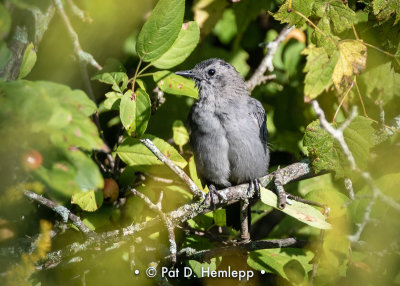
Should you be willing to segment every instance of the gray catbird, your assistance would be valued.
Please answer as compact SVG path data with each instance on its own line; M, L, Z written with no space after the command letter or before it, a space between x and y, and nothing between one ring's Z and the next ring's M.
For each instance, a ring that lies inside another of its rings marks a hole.
M193 151L198 174L203 184L207 184L212 191L214 185L218 189L247 182L251 182L267 174L269 162L269 151L267 145L268 135L266 127L266 117L264 108L258 100L250 97L243 79L232 65L220 59L213 58L200 62L191 70L175 72L176 74L193 79L199 90L199 98L192 107L188 117L187 124L190 136L190 144Z

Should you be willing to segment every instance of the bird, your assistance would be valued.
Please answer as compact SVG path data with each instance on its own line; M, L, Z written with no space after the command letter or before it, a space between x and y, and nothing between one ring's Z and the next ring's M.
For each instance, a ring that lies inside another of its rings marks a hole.
M175 74L192 79L198 89L198 99L191 107L186 123L189 134L189 143L192 150L198 175L203 185L207 185L210 191L216 191L231 186L246 183L258 185L257 179L267 174L269 165L270 156L268 148L268 134L266 126L266 113L261 103L251 96L242 77L232 65L219 58L211 58L198 63L193 69L175 72Z

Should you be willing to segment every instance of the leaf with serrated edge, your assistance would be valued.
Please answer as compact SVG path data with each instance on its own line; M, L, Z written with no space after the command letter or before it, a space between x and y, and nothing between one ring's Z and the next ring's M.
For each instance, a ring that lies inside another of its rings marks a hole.
M361 42L356 40L345 40L338 43L339 50L339 58L334 69L332 77L333 82L338 90L342 92L342 87L346 88L351 84L354 75L358 75L364 70L366 66L367 54L367 49L365 45Z
M373 3L373 11L379 21L383 21L388 20L391 16L392 18L392 14L396 13L396 16L395 21L393 25L396 25L400 19L400 4L398 0L374 0Z
M173 67L183 62L192 52L197 45L199 41L200 33L197 23L192 21L183 24L180 32L177 38L171 47L159 58L152 63L156 67L162 69L168 69Z
M136 45L136 50L139 56L146 62L154 61L163 55L172 46L180 31L183 20L185 5L184 0L160 0L155 7L150 16L145 23L140 31Z
M159 88L163 91L167 93L178 95L184 95L198 99L198 90L194 87L194 83L193 81L177 75L169 71L160 71L153 74L153 78Z
M338 1L328 1L330 2L326 3L325 10L330 20L333 24L334 29L336 33L341 33L347 29L351 28L356 16L355 12L343 3Z
M328 229L331 227L330 224L325 221L325 218L322 213L313 207L309 205L299 202L292 200L290 205L286 203L286 207L281 211L291 216L304 223L317 228L322 229ZM261 201L266 204L277 209L278 201L277 195L271 191L265 188L261 188Z
M303 141L304 147L306 147L312 160L312 165L315 172L317 173L323 170L330 170L335 172L335 177L340 178L344 176L346 167L348 169L348 161L343 153L340 146L328 132L321 128L318 120L311 123L307 126ZM370 149L373 145L373 132L372 121L362 116L357 116L344 131L344 137L355 159L358 166L362 169L366 168Z
M318 48L312 45L303 51L303 54L307 55L307 62L303 72L307 72L305 79L304 92L305 100L308 101L314 99L324 91L328 89L332 84L332 76L334 68L338 58L337 53L330 57L326 52L324 48Z
M289 0L287 0L280 8L276 13L271 13L275 19L276 20L281 22L282 23L287 23L291 25L297 25L295 26L300 27L306 22L303 18L292 11L293 12L288 12L289 4ZM312 7L313 1L299 0L293 0L292 3L292 9L294 9L299 12L306 17L310 16L312 12Z

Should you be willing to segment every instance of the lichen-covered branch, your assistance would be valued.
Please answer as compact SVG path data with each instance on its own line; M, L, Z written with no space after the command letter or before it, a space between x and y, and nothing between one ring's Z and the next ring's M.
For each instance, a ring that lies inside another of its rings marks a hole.
M77 227L80 231L86 235L91 235L95 233L89 229L81 220L79 217L74 214L69 210L63 206L59 205L55 202L44 197L31 191L26 190L24 193L25 196L41 204L42 205L47 207L57 213L61 216L64 222L71 221L73 225Z
M93 237L88 238L84 243L74 243L61 250L53 252L48 255L49 260L53 261L52 265L55 265L63 259L80 252L88 250L94 247L100 249L119 241L130 240L143 231L158 227L163 222L161 217L157 216L151 220L135 224L124 228L97 234ZM321 173L317 175L312 171L310 162L306 160L301 162L295 163L284 168L277 170L259 179L264 187L268 187L270 183L273 183L273 179L277 172L282 173L282 184L284 185L294 181L320 175ZM165 214L166 216L175 227L201 214L213 211L214 209L210 202L211 199L209 195L206 201L198 201L186 204L177 209ZM243 185L234 186L218 191L219 196L215 195L213 199L217 209L244 199L248 199L253 196L254 192L248 192L248 184L241 184ZM47 268L44 265L41 269Z

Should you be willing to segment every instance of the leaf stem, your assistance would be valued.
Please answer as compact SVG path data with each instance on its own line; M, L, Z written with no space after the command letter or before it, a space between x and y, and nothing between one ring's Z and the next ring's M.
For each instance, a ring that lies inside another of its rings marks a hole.
M149 63L149 64L145 66L142 70L139 71L138 75L140 75L146 70L153 65L151 64L153 63Z
M374 49L375 49L380 52L391 57L398 58L396 57L399 57L394 54L392 54L384 50L380 49L380 48L368 43L361 41L363 44Z
M140 74L140 72L137 76L137 78L138 78L144 77L151 76L155 73L150 73Z
M136 69L135 74L132 81L132 90L134 93L134 89L136 80L139 70L140 67L142 63L143 59L144 58L140 58L139 62Z
M354 81L353 81L343 97L336 111L332 120L333 124L335 122L337 115L340 109L344 102L344 101L352 88L353 88L354 84Z
M300 12L294 9L291 9L291 11L303 18L308 23L316 30L325 37L329 39L335 46L337 46L337 42L325 33L319 28L310 20L304 15Z
M367 117L369 117L366 111L366 109L361 95L357 82L356 76L354 76L354 83L356 87L357 92L361 102L363 110L365 117L369 118Z

